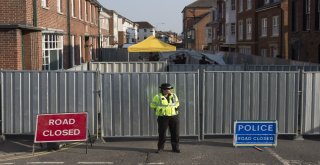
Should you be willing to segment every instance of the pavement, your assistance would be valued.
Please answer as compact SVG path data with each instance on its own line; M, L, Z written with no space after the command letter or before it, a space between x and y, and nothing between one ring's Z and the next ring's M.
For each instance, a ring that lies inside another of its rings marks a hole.
M171 146L169 142L166 142L165 151L161 153L155 153L157 144L156 140L122 140L118 141L114 140L107 140L103 142L99 140L92 145L78 142L74 143L68 143L58 150L47 151L45 146L42 147L38 144L34 144L35 152L32 154L33 146L33 138L14 138L6 137L6 140L0 144L0 165L23 164L114 164L126 165L128 164L137 165L163 165L168 164L198 165L202 164L207 165L294 165L320 165L320 137L305 138L304 140L297 140L279 139L278 144L275 148L233 147L233 138L218 138L206 139L203 141L199 141L191 139L182 139L180 145L181 153L175 153L171 152Z

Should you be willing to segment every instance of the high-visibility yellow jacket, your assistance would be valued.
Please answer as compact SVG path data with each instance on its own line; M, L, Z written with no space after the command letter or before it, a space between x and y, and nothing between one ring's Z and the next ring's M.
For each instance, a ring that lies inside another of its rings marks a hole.
M155 110L157 116L173 116L178 115L178 111L179 103L178 96L177 98L176 94L171 94L169 97L169 102L162 93L160 93L155 96L154 96L150 105L151 108Z

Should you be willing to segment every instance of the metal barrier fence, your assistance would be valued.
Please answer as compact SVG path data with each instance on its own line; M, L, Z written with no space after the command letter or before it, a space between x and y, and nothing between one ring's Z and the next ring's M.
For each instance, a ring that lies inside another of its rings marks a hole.
M317 73L304 73L303 95L303 108L304 110L302 114L302 133L305 134L320 134L320 72L315 72Z
M259 65L307 65L311 64L310 62L296 61L292 60L288 60L280 58L276 58L268 57L253 55L244 54L236 53L231 53L229 52L224 54L224 59L226 63L231 64L242 64Z
M320 71L320 65L246 65L245 70L248 71L297 71L301 70L306 71Z
M91 134L97 134L100 121L97 116L101 111L101 132L103 137L140 137L157 135L157 125L155 113L148 107L153 96L158 93L160 84L166 82L173 84L181 103L180 119L181 125L181 136L221 135L221 134L233 134L233 121L238 120L278 120L280 134L297 134L299 129L304 134L320 134L320 72L213 72L206 71L202 74L195 72L168 72L146 73L120 73L76 72L69 71L59 72L32 72L6 71L1 73L1 125L0 134L33 134L35 130L35 120L37 114L49 113L88 112L89 127ZM302 91L301 100L298 93ZM98 96L101 88L101 98ZM301 107L301 112L297 110Z
M245 65L210 65L192 64L170 64L172 65L168 65L169 71L172 72L188 72L200 70L215 71L244 71L245 67Z
M114 73L133 72L166 72L167 70L167 62L165 61L159 61L157 62L96 62L90 63L90 70L95 71L99 71L102 73Z
M168 64L169 71L173 72L182 71L180 72L187 71L195 71L199 70L214 71L297 71L301 70L308 71L320 71L320 65L246 65L242 64L236 65L213 65L189 64L170 64L169 66Z
M68 71L88 71L88 63L83 63L83 64L76 66L75 66L72 68L68 69Z
M1 105L3 125L2 134L35 134L36 114L57 113L82 112L88 112L88 123L89 129L92 134L96 134L97 124L97 108L96 103L97 97L95 93L97 80L96 76L97 72L26 72L11 71L6 72L1 72Z
M132 73L102 74L102 123L101 125L103 137L134 137L157 136L157 121L154 112L150 107L150 102L155 94L159 93L159 84L166 82L173 84L174 90L179 98L180 104L180 134L183 136L199 136L200 132L199 125L199 94L198 90L199 82L197 72L171 73L165 72L167 73Z
M204 135L228 134L232 134L234 130L233 126L233 122L237 120L278 120L280 134L293 134L297 133L297 124L298 120L297 116L298 100L299 72L205 72L204 85L204 98L203 102L204 116Z

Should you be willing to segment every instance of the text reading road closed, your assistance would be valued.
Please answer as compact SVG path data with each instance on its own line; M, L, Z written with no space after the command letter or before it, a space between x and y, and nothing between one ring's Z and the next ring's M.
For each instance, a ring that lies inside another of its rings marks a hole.
M80 134L80 130L78 129L65 129L61 130L44 130L43 132L43 136L76 136ZM55 119L49 119L49 126L53 126L70 125L74 125L76 122L76 120L72 118L68 119L59 119L53 120Z
M85 141L87 136L86 137L87 123L87 113L72 113L68 114L50 114L38 115L37 118L37 127L36 131L35 142L47 142L70 141Z
M237 146L253 146L251 145L258 146L276 146L277 136L277 121L237 121L235 122L235 126L234 145Z

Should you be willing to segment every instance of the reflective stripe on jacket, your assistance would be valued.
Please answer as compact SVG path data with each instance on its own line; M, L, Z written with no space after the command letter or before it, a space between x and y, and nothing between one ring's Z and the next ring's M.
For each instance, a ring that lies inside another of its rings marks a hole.
M168 101L162 93L157 94L159 95L154 96L152 101L150 107L156 111L156 115L159 116L173 116L178 115L178 111L179 103L178 96L177 98L176 94L171 94L169 97L169 103Z

